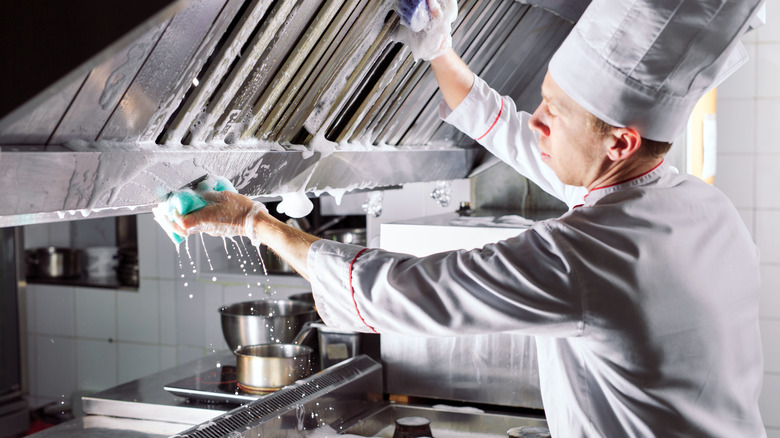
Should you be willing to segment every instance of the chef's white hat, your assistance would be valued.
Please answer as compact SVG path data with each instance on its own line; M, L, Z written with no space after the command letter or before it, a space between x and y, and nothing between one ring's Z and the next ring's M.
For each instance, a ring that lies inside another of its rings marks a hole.
M549 72L558 85L572 98L595 116L612 125L636 128L643 137L653 140L671 142L681 133L695 104L705 94L747 61L747 55L739 39L751 26L755 27L764 0L593 0L571 32L549 62Z

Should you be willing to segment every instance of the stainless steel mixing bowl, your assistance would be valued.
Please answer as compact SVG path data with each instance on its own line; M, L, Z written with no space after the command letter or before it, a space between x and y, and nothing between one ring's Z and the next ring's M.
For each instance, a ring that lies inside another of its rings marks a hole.
M304 302L289 300L265 300L263 301L252 301L237 303L220 308L221 320L223 334L230 349L234 352L241 346L276 343L285 344L291 344L306 322L314 321L317 317L316 311L312 305Z

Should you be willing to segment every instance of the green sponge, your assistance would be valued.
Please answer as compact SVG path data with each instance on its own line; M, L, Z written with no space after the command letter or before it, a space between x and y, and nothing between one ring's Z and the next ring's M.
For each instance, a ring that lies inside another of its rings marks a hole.
M167 214L168 217L172 217L177 214L182 216L204 207L209 204L198 194L213 191L229 191L237 193L237 191L230 181L222 177L217 177L209 176L197 183L194 189L186 187L170 194L167 200L160 205ZM170 238L177 245L184 241L184 237L169 230L166 230Z

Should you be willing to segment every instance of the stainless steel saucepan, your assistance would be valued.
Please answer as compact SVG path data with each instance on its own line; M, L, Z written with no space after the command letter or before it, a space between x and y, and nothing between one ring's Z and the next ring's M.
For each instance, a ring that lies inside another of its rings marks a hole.
M304 326L292 344L279 344L271 343L239 347L235 352L238 384L242 390L252 393L259 393L273 391L293 383L311 374L311 356L314 350L308 346L302 345L314 329L311 322L307 322Z

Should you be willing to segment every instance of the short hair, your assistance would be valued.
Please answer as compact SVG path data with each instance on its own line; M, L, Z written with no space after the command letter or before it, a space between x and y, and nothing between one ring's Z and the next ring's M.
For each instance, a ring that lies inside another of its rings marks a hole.
M662 142L648 139L644 137L641 137L641 143L640 152L648 157L657 158L663 157L668 152L672 146L672 142ZM602 135L608 135L612 130L618 128L604 121L592 114L591 114L591 124L598 133Z

